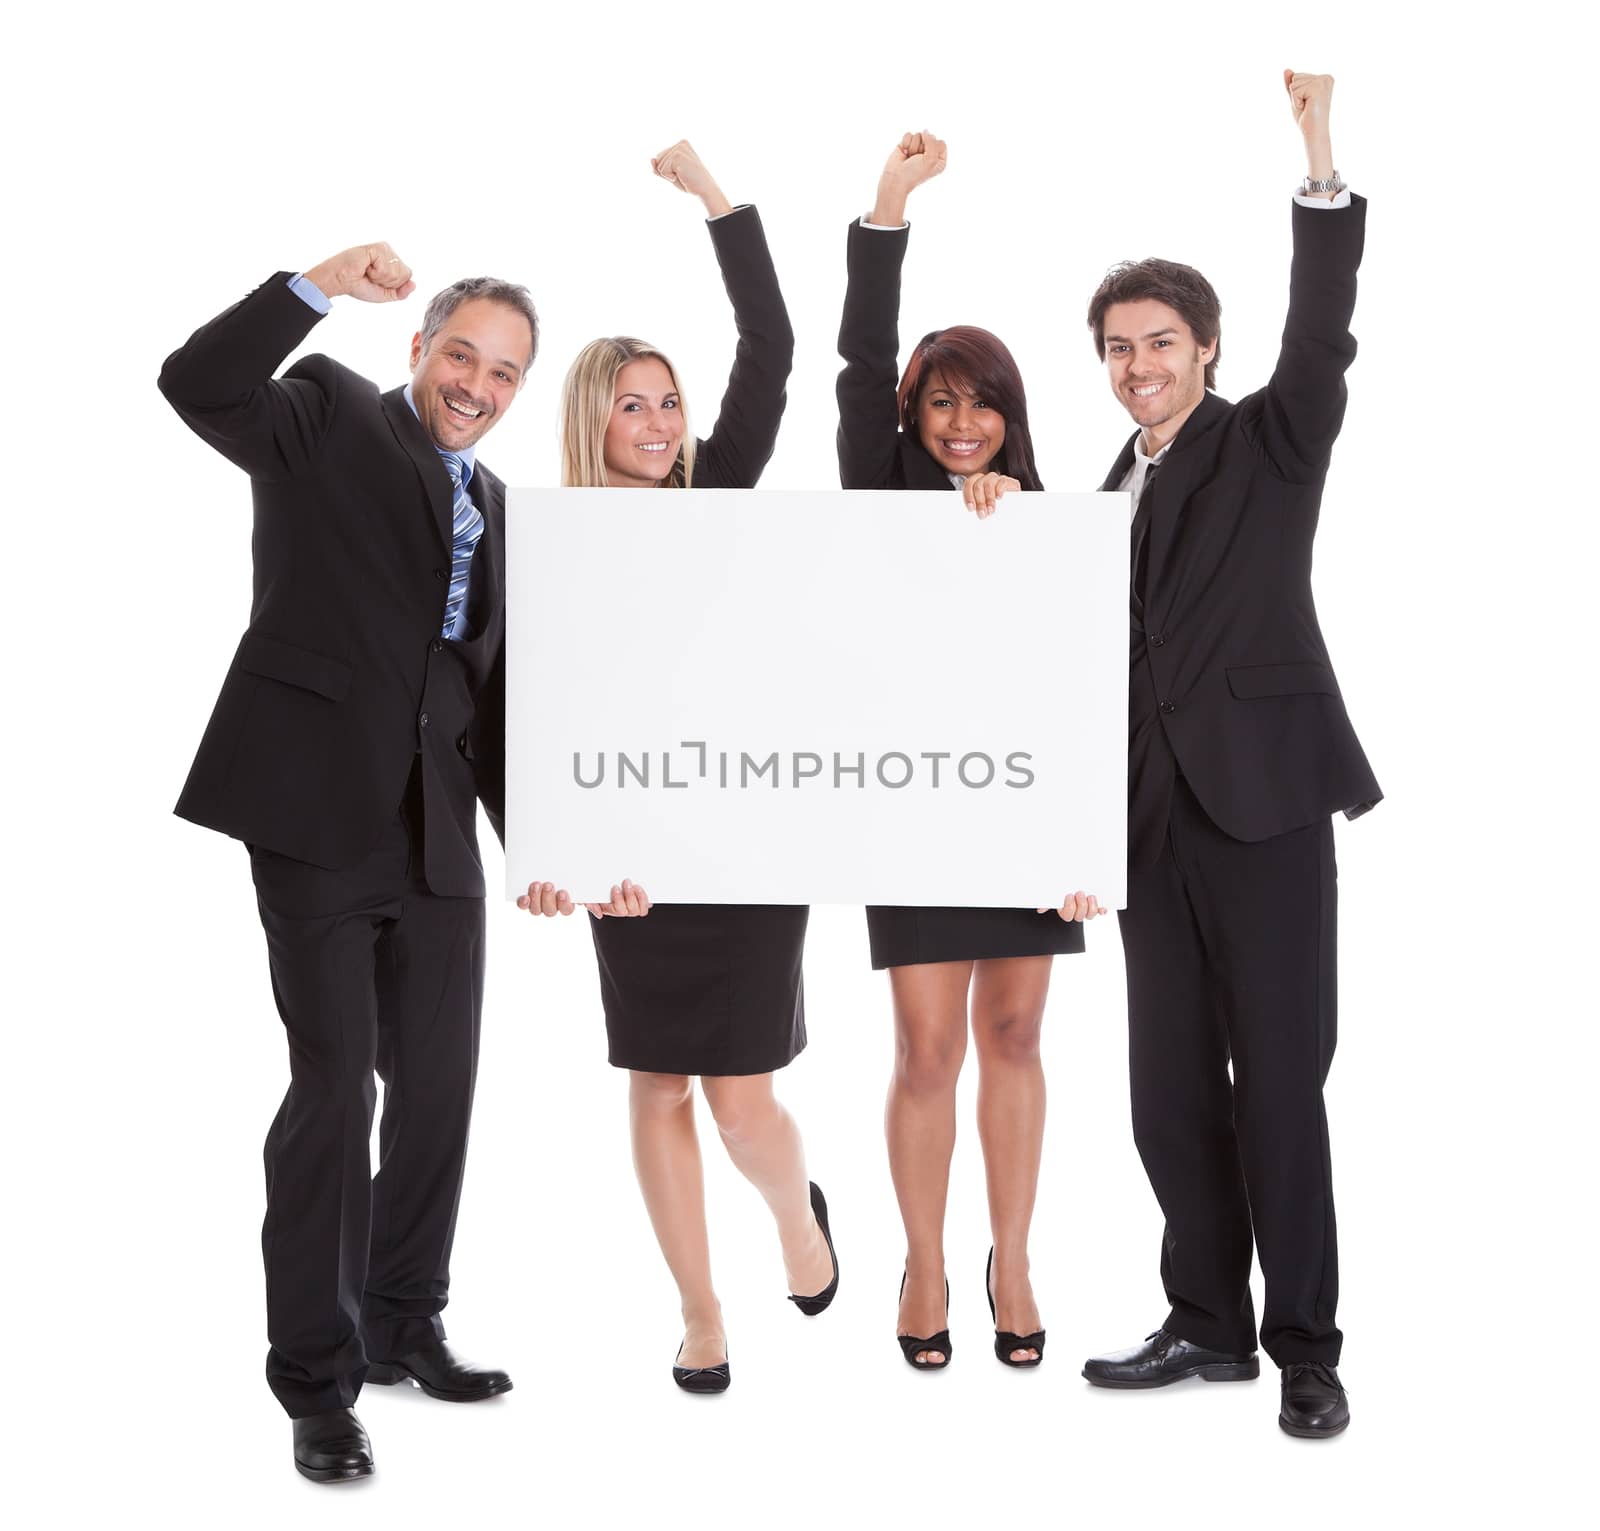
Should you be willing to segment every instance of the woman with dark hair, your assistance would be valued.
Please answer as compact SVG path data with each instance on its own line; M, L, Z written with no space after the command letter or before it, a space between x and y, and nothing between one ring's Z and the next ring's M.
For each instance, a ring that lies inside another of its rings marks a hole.
M1013 1367L1038 1366L1045 1340L1030 1282L1027 1246L1042 1149L1046 1096L1038 1043L1054 954L1083 951L1083 922L1103 912L1095 896L1078 891L1057 911L982 908L878 907L867 909L873 968L889 970L895 1017L895 1064L885 1113L890 1165L908 1240L897 1337L908 1364L920 1369L942 1369L951 1356L942 1232L954 1140L956 1086L966 1048L969 1015L979 1059L978 1128L984 1156L993 1242L986 1271L998 1359ZM929 133L909 133L895 147L881 176L873 212L848 229L848 285L838 347L846 364L838 379L840 474L844 489L961 489L966 506L985 518L1006 491L1040 490L1021 377L1009 349L992 333L968 325L933 331L920 341L896 384L900 271L909 235L903 212L912 189L944 170L947 146Z
M677 1385L691 1392L721 1392L731 1380L720 1303L713 1283L694 1101L696 1076L733 1163L764 1197L775 1223L792 1301L803 1314L818 1315L831 1303L839 1283L825 1200L808 1178L800 1131L773 1091L773 1076L806 1046L801 961L809 910L804 906L651 904L627 885L605 906L590 906L611 1063L628 1071L633 1162L656 1237L679 1291L685 1334L672 1370ZM561 405L562 483L568 487L753 488L772 453L784 410L794 336L756 209L731 206L689 143L680 141L651 162L657 175L701 200L740 338L715 426L703 440L694 437L677 371L660 349L630 337L601 337L581 350L565 379ZM544 884L539 911L547 912L554 891Z

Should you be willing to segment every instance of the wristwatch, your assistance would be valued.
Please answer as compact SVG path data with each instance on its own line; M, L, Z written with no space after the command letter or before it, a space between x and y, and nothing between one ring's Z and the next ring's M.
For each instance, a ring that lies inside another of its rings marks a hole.
M1302 179L1301 195L1317 195L1331 192L1335 194L1348 189L1336 169L1330 179L1313 179L1309 175Z

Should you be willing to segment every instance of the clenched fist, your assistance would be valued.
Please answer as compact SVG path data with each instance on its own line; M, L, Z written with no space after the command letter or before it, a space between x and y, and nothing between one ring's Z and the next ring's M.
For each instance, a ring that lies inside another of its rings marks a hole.
M906 133L891 152L880 176L877 195L870 223L897 226L904 222L905 203L913 189L944 171L947 161L946 143L925 130Z
M907 192L943 171L947 162L947 144L926 130L906 133L892 151L882 173L882 178L904 187Z
M680 189L700 198L710 217L720 216L732 210L730 204L691 145L685 140L681 140L651 159L653 172Z
M365 302L390 302L406 298L416 289L411 270L395 253L390 245L383 242L349 248L303 273L326 297L351 296Z
M1328 131L1328 119L1334 80L1331 75L1317 75L1284 69L1284 82L1296 123L1309 143L1315 135L1327 136Z

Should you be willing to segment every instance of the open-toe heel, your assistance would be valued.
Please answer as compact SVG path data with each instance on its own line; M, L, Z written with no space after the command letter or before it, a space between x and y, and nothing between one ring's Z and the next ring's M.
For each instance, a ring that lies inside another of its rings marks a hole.
M1019 1369L1034 1368L1041 1365L1045 1340L1045 1331L1041 1330L1026 1336L1020 1336L1008 1331L1001 1331L996 1328L994 1345L996 1357L1005 1365ZM992 1320L996 1322L997 1318L990 1282L994 1250L992 1245L986 1265L985 1284ZM1011 1351L1033 1349L1036 1353L1035 1358L1018 1360L1013 1358Z
M916 1371L939 1371L948 1365L952 1354L949 1331L947 1327L928 1338L898 1334L896 1338L906 1360ZM919 1352L938 1351L944 1358L938 1361L918 1361ZM948 1321L949 1293L949 1284L946 1280L946 1316ZM902 1297L906 1278L903 1272L900 1292Z

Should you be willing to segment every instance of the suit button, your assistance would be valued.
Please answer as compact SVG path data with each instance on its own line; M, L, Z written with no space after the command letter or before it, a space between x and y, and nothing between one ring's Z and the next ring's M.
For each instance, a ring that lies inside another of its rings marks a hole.
M437 653L442 651L444 647L443 639L435 637L430 644L430 652Z
M1152 647L1161 647L1165 645L1166 640L1164 635L1159 633L1153 633L1149 635L1149 642Z
M1159 705L1159 711L1163 714L1172 715L1176 710L1175 704L1170 701L1162 701Z
M465 755L467 748L467 738L463 734L456 742L456 746L459 752Z
M430 720L428 714L425 712L419 715L418 722L420 728L428 728Z
M433 576L436 580L444 580L447 576L447 572L443 569L439 568L435 568L432 572Z

